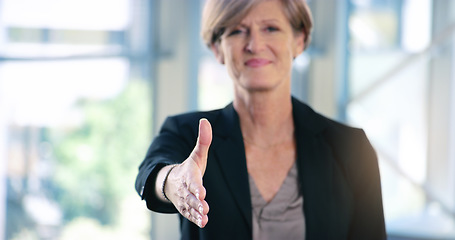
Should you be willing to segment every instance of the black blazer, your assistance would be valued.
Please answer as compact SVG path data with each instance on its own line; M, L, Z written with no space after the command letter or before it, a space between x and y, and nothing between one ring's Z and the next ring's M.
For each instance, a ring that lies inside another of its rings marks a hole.
M292 102L297 146L297 163L301 193L303 194L304 204L303 210L306 224L306 239L386 239L379 172L376 154L362 130L349 127L328 119L318 114L306 105L293 98ZM225 108L208 112L189 113L167 118L160 132L151 145L144 160L140 166L135 188L145 201L150 210L165 213L178 213L173 205L159 201L154 194L154 180L158 171L167 164L179 163L185 160L193 149L197 139L199 118L207 118L213 126L213 140L209 151L207 167L203 180L204 186L207 191L206 200L210 206L209 221L204 230L180 216L182 239L252 239L252 212L245 153L238 115L231 104Z

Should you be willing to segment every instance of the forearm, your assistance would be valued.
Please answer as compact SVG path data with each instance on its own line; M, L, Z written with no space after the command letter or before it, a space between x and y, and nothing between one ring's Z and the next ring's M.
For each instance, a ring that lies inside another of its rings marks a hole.
M158 175L160 171L164 168L169 165L174 164L174 162L163 160L155 161L159 163L152 164L150 159L148 159L141 165L138 176L136 180L136 188L142 199L146 201L147 208L153 211L164 213L173 213L177 212L172 203L164 201L160 198L162 193L157 194L155 187L157 180Z

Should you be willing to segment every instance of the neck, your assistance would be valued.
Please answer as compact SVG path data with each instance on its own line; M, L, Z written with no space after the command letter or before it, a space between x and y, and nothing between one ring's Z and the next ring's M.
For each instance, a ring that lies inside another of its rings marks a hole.
M293 139L294 125L292 114L292 103L290 93L282 94L275 92L260 91L252 93L242 94L237 90L234 101L234 107L239 115L242 132L245 142L247 142L262 146L270 146Z

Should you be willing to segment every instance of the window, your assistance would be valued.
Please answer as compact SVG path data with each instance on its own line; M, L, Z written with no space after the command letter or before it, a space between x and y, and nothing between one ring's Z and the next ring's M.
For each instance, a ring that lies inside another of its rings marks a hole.
M150 63L150 52L147 48L147 1L131 0L100 1L78 0L57 1L5 0L0 3L0 169L0 234L8 239L149 239L150 216L134 189L134 182L138 166L151 140L151 114L150 80L147 69Z
M449 147L436 150L435 146L453 146L453 131L450 123L453 119L453 99L444 96L453 96L453 73L449 70L454 62L444 54L433 54L437 51L453 49L453 31L449 32L430 27L444 25L437 22L435 16L449 6L435 4L431 1L401 1L353 0L349 19L350 53L348 58L350 99L347 109L347 117L350 122L365 129L380 158L380 167L382 178L385 215L388 232L392 236L427 238L454 238L455 228L452 184L440 184L441 180L446 183L454 181L453 165L455 161ZM442 131L444 135L435 132Z

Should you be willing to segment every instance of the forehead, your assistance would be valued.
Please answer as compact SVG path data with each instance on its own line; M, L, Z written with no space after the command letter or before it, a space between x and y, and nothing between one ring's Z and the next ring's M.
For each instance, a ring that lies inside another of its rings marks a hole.
M241 18L239 23L247 23L251 21L288 21L287 16L285 15L281 1L277 0L266 0L264 1L259 1L254 4L245 15Z

